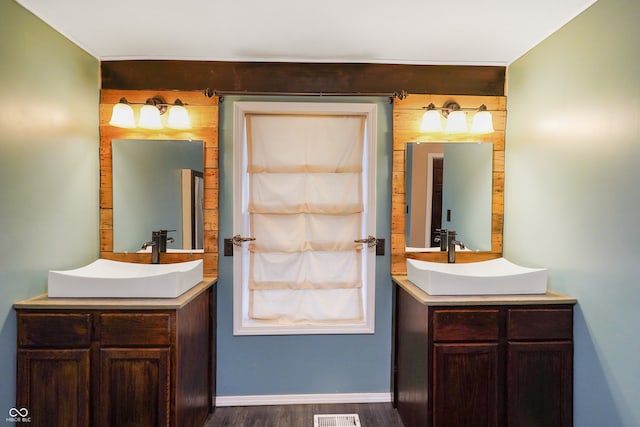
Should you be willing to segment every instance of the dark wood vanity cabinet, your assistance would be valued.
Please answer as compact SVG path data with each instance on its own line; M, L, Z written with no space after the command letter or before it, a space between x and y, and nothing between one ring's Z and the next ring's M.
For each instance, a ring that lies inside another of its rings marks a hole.
M395 295L394 366L394 403L406 427L425 426L436 427L479 426L540 427L572 427L573 354L573 304L529 304L455 305L456 297L444 305L438 305L437 300L426 304L398 285Z
M215 293L210 285L179 308L123 308L116 305L98 309L58 308L17 308L18 340L17 363L17 408L28 408L32 426L97 426L102 427L125 426L202 426L214 408L215 380Z

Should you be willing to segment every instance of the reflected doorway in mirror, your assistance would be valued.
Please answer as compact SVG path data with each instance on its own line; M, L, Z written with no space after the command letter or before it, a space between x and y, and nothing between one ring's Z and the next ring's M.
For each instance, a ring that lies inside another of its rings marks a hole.
M203 249L204 245L204 217L203 213L204 195L204 181L202 172L191 169L182 169L182 232L183 238L182 249Z

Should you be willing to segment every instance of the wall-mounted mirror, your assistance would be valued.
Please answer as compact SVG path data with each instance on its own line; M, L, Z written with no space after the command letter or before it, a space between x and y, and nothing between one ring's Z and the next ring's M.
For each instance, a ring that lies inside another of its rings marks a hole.
M456 230L458 239L465 244L467 251L491 251L492 211L492 181L493 145L489 143L430 143L407 143L406 148L406 221L406 252L439 251L439 244L436 239L438 229Z
M406 274L406 258L412 258L435 262L447 262L447 254L433 249L421 249L417 252L409 252L406 248L413 248L407 240L407 196L406 190L407 180L407 141L421 141L421 145L427 143L466 144L471 140L473 144L486 145L492 148L491 199L490 220L486 222L490 228L490 244L484 242L475 244L478 251L460 251L455 262L477 262L496 258L502 256L502 246L504 175L504 158L506 111L506 97L496 96L428 95L412 94L406 98L394 100L393 129L392 217L391 230L391 272L395 275ZM421 132L421 124L425 106L430 104L441 105L452 99L459 103L464 108L484 104L492 112L494 132L482 135L450 134L432 135ZM460 217L456 212L461 210L470 211L476 208L453 207L452 219L456 220ZM465 241L471 246L473 239L461 237ZM465 234L457 224L450 226ZM484 226L473 226L478 230L486 230ZM471 199L463 198L465 202Z
M203 172L204 168L203 149L203 141L132 139L112 139L113 196L113 252L140 253L142 244L151 240L151 231L156 230L175 230L168 234L174 240L167 245L167 252L185 252L192 253L203 252L203 220L204 216L203 203Z

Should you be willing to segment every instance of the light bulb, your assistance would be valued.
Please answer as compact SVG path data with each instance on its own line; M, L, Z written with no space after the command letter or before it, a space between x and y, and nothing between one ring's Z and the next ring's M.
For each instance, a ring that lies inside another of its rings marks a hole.
M191 127L190 119L188 113L186 109L182 104L183 103L178 104L179 100L177 100L175 105L169 106L167 125L169 128L176 129L190 129Z
M112 126L122 128L135 128L136 124L135 125L134 114L132 107L128 103L125 98L121 98L119 102L113 106L112 115L109 124Z
M492 115L490 111L486 111L486 106L484 110L482 108L474 115L472 123L471 131L472 133L481 134L490 133L494 132L492 121Z
M441 132L442 130L441 116L440 112L434 109L427 109L423 115L422 119L421 128L421 132Z
M456 110L450 112L448 116L445 131L447 133L462 133L467 132L467 126L466 115L464 111Z
M162 129L163 126L161 122L159 109L155 105L146 104L142 106L138 123L139 127L147 129Z

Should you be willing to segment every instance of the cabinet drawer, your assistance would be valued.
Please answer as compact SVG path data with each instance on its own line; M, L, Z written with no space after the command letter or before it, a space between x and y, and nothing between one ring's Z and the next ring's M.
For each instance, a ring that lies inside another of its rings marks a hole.
M548 340L551 339L572 339L573 335L573 311L571 308L553 309L554 308L544 309L511 309L508 311L507 330L507 338L515 340L538 339Z
M121 313L104 313L100 315L100 324L101 342L103 346L160 346L169 345L171 336L171 315L166 313L147 313L143 314Z
M91 314L65 313L19 313L17 318L18 328L18 345L25 347L89 347L91 339Z
M463 309L459 310L448 310L435 310L433 314L433 340L442 342L445 341L497 341L499 334L499 310L495 309L487 310L467 310Z

